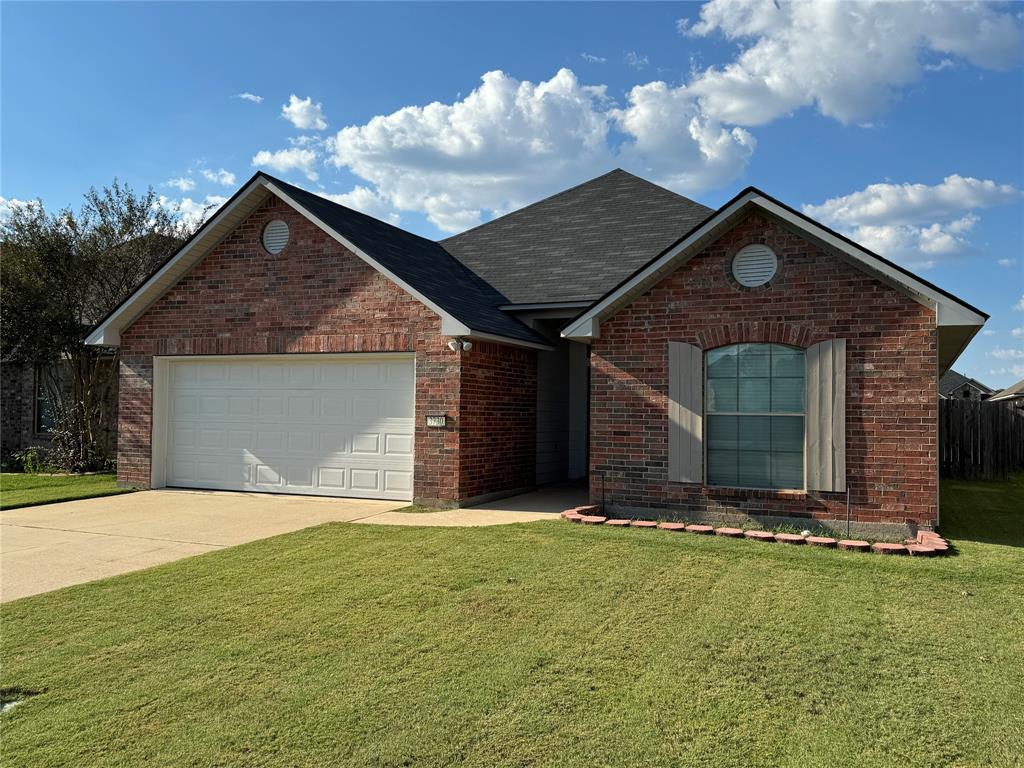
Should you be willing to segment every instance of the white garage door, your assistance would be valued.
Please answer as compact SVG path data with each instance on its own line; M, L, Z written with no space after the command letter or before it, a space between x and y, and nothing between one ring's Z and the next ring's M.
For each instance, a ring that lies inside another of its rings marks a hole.
M293 358L259 360L250 358L185 360L168 362L165 485L183 487L408 500L412 498L414 429L414 363L412 358Z

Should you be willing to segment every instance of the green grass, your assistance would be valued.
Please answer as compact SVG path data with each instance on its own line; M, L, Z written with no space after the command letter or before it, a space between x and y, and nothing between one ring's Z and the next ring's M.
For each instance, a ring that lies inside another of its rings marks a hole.
M126 493L132 490L117 487L114 474L67 475L53 475L10 473L0 473L0 509L10 509L80 499Z
M441 508L416 504L405 506L391 511L395 512L424 514L445 511Z
M650 531L601 529L551 522L484 528L417 528L332 524L4 605L2 686L42 692L2 715L1 764L43 766L652 766L1012 766L1024 756L1024 551L1013 545L1024 518L1024 483L946 487L944 516L955 531L958 556L940 559L890 558ZM972 518L998 529L989 535L965 528Z

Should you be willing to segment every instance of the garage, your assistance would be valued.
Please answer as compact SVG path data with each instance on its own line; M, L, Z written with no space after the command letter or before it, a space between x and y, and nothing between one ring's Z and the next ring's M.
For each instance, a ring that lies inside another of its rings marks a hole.
M412 500L414 449L414 356L372 355L290 355L177 358L155 358L153 486L157 486L403 500Z

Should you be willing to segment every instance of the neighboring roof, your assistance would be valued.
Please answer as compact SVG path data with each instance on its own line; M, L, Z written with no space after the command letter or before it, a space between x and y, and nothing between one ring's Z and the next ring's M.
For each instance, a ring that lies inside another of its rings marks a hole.
M271 195L276 195L356 254L439 314L442 319L442 333L455 336L468 336L548 348L548 341L514 317L497 309L508 300L446 252L440 245L325 199L259 171L124 302L99 323L86 340L89 344L118 345L120 331L129 325Z
M1015 400L1024 399L1024 378L1011 386L997 392L988 398L988 402L1010 401Z
M938 383L938 390L940 395L947 396L951 393L956 391L965 385L969 385L983 394L991 394L994 390L972 378L962 375L954 370L950 369L941 376Z
M533 304L572 301L592 301L658 254L707 217L714 210L617 168L606 174L440 242L446 250L506 296L511 304Z
M753 206L795 228L825 251L857 267L935 311L939 334L939 374L948 369L988 318L987 314L951 294L790 207L754 187L748 187L701 222L670 246L613 287L561 331L563 337L584 341L599 337L601 321L611 316L684 263L742 219Z

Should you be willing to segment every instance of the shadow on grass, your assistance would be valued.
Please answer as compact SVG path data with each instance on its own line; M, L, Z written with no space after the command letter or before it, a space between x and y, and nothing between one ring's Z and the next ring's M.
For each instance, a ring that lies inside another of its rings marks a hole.
M1018 473L1006 481L977 481L943 480L941 484L941 532L946 538L1017 547L1024 547L1024 473Z

